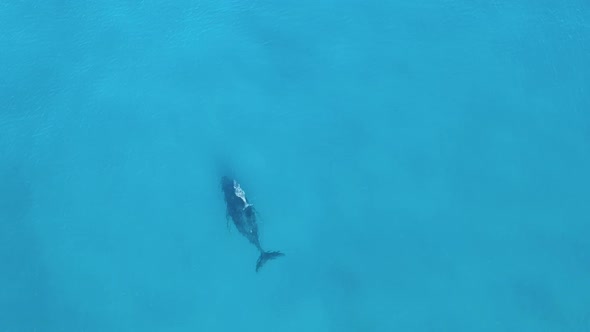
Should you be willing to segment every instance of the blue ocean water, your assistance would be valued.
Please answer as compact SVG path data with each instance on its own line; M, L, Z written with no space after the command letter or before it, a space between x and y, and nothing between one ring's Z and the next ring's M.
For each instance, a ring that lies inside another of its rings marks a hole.
M558 1L431 1L260 1L123 1L11 0L0 3L0 332L111 331L590 331L590 3L582 0ZM261 216L262 246L286 253L254 273L257 251L233 228L227 228L218 172L220 163L230 165Z

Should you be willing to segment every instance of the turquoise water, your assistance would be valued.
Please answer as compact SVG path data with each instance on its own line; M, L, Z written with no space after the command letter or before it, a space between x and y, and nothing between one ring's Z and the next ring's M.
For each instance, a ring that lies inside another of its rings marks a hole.
M27 1L6 0L0 6L0 332L67 331L590 331L590 6L587 1L326 1ZM220 161L230 165L261 216L262 246L287 254L254 273L257 251L233 228L227 229L217 166Z

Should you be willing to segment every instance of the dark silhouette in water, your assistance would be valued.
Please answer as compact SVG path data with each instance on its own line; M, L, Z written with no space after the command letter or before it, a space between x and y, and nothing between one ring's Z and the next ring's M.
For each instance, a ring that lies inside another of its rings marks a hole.
M226 213L226 217L231 219L240 233L245 237L261 252L256 265L256 273L269 260L279 257L285 255L278 251L267 251L263 250L260 244L258 233L258 228L256 220L256 212L253 206L249 204L245 196L245 192L241 188L238 182L224 175L221 182L222 190L224 194L227 209Z

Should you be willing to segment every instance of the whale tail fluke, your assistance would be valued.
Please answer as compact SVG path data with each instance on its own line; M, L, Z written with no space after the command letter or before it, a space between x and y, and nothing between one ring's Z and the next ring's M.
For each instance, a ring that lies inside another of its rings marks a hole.
M284 254L278 251L266 252L262 251L257 261L256 268L256 272L258 272L261 267L268 261L284 255Z

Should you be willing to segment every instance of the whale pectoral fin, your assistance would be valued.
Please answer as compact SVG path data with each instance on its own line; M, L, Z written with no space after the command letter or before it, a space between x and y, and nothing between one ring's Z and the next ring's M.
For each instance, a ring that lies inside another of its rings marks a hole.
M231 227L230 220L231 220L230 216L229 211L226 211L226 226L228 230L228 232L231 232Z

